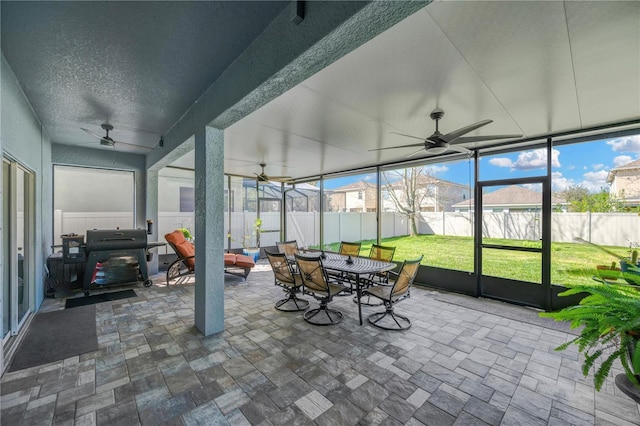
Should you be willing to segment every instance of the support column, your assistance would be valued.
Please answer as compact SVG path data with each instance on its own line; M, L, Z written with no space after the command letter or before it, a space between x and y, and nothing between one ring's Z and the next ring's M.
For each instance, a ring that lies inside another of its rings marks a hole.
M205 127L195 132L195 242L196 246L195 289L195 327L206 336L224 331L224 265L223 261L224 247L224 186L224 131L209 127Z
M146 220L153 220L152 233L147 235L147 241L151 242L164 241L163 236L159 235L158 228L158 170L146 170ZM160 248L152 250L153 258L148 264L148 273L150 276L158 273L158 267L159 255L165 251Z

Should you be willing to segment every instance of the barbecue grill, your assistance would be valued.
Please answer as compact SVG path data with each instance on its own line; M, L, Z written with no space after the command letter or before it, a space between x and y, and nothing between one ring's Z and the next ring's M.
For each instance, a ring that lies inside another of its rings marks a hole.
M143 229L119 229L115 230L87 230L85 251L87 262L83 278L83 290L87 296L92 286L99 286L120 285L131 282L142 281L146 287L152 286L152 282L148 277L146 260L147 240L147 231Z

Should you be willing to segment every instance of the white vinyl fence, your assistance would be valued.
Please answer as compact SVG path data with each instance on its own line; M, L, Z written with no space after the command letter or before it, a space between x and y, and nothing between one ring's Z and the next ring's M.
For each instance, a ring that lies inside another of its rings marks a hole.
M86 236L86 230L101 229L113 229L117 228L126 229L131 229L134 225L133 212L64 212L61 210L54 210L54 245L62 245L61 235L73 233Z
M629 241L640 242L640 216L635 213L552 213L552 241L557 242L575 242L578 237L600 245L627 246ZM133 216L131 212L107 213L81 213L56 210L54 220L55 244L61 244L60 235L69 233L86 234L86 229L98 229L129 228L133 226ZM483 234L490 238L537 240L541 238L541 218L539 213L500 213L483 213ZM332 213L324 214L325 244L343 241L355 241L376 239L376 213ZM429 234L459 236L473 236L473 217L472 213L448 212L434 213L421 213L418 228L419 234ZM300 246L320 245L320 214L316 212L287 212L287 240L297 240ZM242 235L252 235L256 212L233 212L231 216L231 227L229 227L227 214L223 225L225 232L230 229L233 240L230 248L242 248ZM158 215L157 234L162 242L164 235L180 227L188 228L195 236L194 213L163 212ZM381 215L382 239L410 234L410 228L406 217L392 212L386 212ZM280 239L280 213L262 213L261 247L274 246Z

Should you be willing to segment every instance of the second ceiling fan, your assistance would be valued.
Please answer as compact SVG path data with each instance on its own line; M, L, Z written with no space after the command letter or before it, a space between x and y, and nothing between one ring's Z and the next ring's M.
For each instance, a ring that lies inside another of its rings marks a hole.
M85 132L99 139L100 141L100 145L102 146L115 148L116 145L125 145L144 149L151 150L152 148L146 146L133 144L119 141L116 141L109 136L109 132L113 130L113 126L109 124L102 124L101 126L106 132L106 136L101 136L92 131L85 128L80 128Z
M260 174L254 173L256 176L258 181L261 182L267 182L271 181L276 182L290 182L292 178L291 176L270 176L266 175L265 171L266 163L261 163L259 164L262 170Z
M435 131L432 135L425 138L396 132L391 133L410 138L421 140L421 143L417 143L383 148L372 149L368 151L376 151L392 149L415 147L423 147L407 156L411 157L424 151L432 155L437 155L449 151L453 151L470 154L472 151L465 144L470 145L476 142L487 141L491 141L499 139L513 139L522 137L522 134L477 136L464 137L465 134L484 126L492 122L492 120L483 120L469 125L445 134L440 133L438 125L439 120L443 117L444 113L442 109L438 108L431 112L430 116L436 123L436 127ZM477 146L472 147L477 149Z

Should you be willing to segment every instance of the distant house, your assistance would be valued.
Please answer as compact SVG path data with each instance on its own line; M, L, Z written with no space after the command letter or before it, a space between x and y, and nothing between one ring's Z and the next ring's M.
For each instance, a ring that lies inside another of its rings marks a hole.
M419 211L425 212L444 211L453 211L452 205L468 197L470 187L425 175L419 175L417 181L417 188L416 195L419 200ZM356 212L375 212L377 207L376 186L365 181L360 181L331 190L328 201L331 211ZM390 193L394 192L398 202L402 205L406 202L406 194L402 189L403 181L399 180L386 185L381 185L381 207L383 212L393 212L398 210L396 203Z
M607 181L610 185L610 193L624 199L625 204L632 206L640 206L640 159L634 161L612 169L607 176Z
M364 181L358 181L329 191L327 199L330 211L337 212L375 212L377 207L376 196L376 185L368 183Z
M483 211L488 212L536 212L542 210L542 193L517 185L511 185L489 193L483 194ZM464 212L473 211L474 199L472 198L453 205L455 211ZM565 211L568 203L561 198L552 196L552 206L560 206Z
M417 189L416 194L419 199L419 211L424 212L432 212L453 211L453 205L459 202L469 198L470 190L468 186L448 181L431 176L422 174L417 177ZM400 180L381 187L384 211L396 211L397 207L391 198L389 192L393 190L402 206L406 201L406 194L402 189L404 182Z

